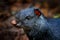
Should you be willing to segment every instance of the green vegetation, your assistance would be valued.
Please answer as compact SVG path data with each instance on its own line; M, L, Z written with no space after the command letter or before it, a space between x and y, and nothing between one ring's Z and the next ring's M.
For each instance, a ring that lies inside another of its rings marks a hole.
M53 18L60 18L60 14L58 12L56 15L55 14Z

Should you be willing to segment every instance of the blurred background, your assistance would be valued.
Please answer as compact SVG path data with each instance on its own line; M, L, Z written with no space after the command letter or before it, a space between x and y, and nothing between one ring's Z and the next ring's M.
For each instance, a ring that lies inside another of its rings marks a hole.
M22 10L22 9L26 9L26 8L35 7L41 9L42 12L47 18L60 18L60 0L0 0L0 30L1 32L0 33L1 36L5 33L5 37L7 34L5 32L7 32L7 31L5 31L6 29L10 28L10 26L14 26L9 23L9 21L11 21L11 19L16 19L14 18L14 15L16 15L18 11L19 12L20 10ZM0 40L8 40L9 38L7 38L8 36L5 39L3 39L4 36L3 37L1 37L1 39ZM14 33L13 34L9 34L9 35L12 35L12 39L14 36L13 35ZM10 38L10 40L13 40ZM16 29L17 31L18 29ZM2 32L2 30L4 31ZM14 30L15 30L15 29ZM15 32L15 31L14 31ZM8 32L9 33L9 32ZM19 32L18 32L19 33ZM1 34L2 34L2 35Z

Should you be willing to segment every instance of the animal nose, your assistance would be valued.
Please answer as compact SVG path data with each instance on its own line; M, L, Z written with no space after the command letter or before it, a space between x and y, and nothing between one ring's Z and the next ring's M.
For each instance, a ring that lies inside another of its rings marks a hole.
M11 22L12 24L16 24L16 20L12 20Z

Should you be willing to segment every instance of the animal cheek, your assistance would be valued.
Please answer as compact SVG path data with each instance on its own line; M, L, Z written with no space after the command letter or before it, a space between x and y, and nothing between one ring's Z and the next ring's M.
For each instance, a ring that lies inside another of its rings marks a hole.
M22 24L20 21L17 25L17 26L21 26Z
M29 20L26 19L22 22L26 23L30 21Z

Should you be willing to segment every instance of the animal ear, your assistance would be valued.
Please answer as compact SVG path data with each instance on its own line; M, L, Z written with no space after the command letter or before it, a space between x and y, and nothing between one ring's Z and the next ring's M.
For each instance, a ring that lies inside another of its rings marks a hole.
M34 9L34 13L38 16L42 15L40 14L42 13L38 10L40 9Z

